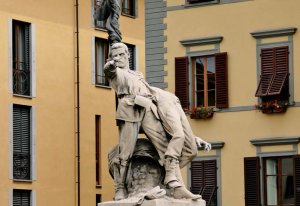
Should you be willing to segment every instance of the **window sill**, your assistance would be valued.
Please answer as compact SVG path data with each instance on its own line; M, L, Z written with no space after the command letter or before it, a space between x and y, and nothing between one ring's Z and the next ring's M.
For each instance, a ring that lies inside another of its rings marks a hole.
M30 99L33 99L33 96L29 96L17 94L13 94L14 97L18 97Z
M111 86L107 86L96 84L95 87L100 88L108 89L112 89L112 87Z
M31 183L34 181L32 180L27 180L17 179L13 179L14 182L18 182Z
M107 32L107 29L106 28L102 28L94 26L94 29L100 31Z
M138 16L133 15L135 16L127 14L122 12L121 15L124 16L134 19L138 18L136 17Z
M204 2L194 3L193 4L186 2L184 6L186 8L193 7L206 6L215 4L219 4L220 3L219 0L215 0L217 1L208 2Z
M102 185L96 185L96 188L101 189L102 187Z

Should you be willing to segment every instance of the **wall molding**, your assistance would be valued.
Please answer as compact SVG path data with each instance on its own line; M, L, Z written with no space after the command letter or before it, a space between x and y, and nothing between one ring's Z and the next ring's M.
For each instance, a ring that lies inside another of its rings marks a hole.
M251 144L253 144L255 146L268 146L281 145L298 144L299 144L300 140L300 136L297 136L293 137L277 137L265 138L261 138L250 140Z
M250 33L253 37L257 39L262 38L268 38L282 36L289 36L295 34L295 33L297 30L297 28L295 27L289 27L287 28L276 29L270 30L264 30L252 32Z
M181 40L180 42L183 46L187 47L194 46L203 45L214 44L218 44L223 40L223 36L215 36L211 37L207 37L201 38L189 39Z

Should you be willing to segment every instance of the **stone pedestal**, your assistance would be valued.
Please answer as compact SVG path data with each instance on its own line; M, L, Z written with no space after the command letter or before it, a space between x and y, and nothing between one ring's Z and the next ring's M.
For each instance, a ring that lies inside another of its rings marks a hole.
M201 199L196 201L183 199L177 200L179 199L165 198L160 198L162 199L144 200L140 206L206 206L206 204L205 200ZM111 201L107 202L99 203L98 206L137 206L137 201L133 200L124 200L120 201Z

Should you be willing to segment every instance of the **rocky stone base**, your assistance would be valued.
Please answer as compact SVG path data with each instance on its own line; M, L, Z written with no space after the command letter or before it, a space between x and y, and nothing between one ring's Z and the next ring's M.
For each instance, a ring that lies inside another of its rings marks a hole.
M167 198L159 198L161 199L146 200L138 203L139 200L137 199L127 199L119 201L112 201L100 203L99 202L98 206L138 206L136 205L145 206L206 206L206 204L205 200L201 199L199 199L196 201L183 199L177 200L179 199Z

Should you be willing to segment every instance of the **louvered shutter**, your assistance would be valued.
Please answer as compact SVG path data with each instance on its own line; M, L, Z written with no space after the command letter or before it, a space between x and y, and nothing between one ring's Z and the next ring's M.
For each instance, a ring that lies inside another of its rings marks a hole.
M195 194L199 194L201 193L204 186L204 172L203 165L204 167L203 161L192 161L191 164L191 189L190 187L191 192Z
M26 107L18 106L15 105L13 109L13 162L14 160L13 174L15 179L30 179L30 144L31 146L30 137L30 107Z
M244 178L245 184L244 182L245 190L245 206L259 206L260 204L260 178L259 161L259 157L247 157L249 158L244 158Z
M179 99L181 103L181 105L184 110L188 110L189 108L189 98L188 91L189 87L188 82L188 58L186 57L178 57L176 58L175 59L175 94Z
M131 70L135 70L135 63L134 65L135 59L135 46L133 45L128 45L127 43L128 50L130 55L129 62L129 67Z
M294 166L295 182L295 205L300 205L300 155L296 155L295 157L294 155Z
M228 106L228 68L227 57L227 53L220 53L215 55L216 71L216 107L219 108L227 108Z
M209 201L215 190L217 186L216 172L217 170L216 164L216 160L207 160L203 161L192 161L191 164L191 192L195 194L201 194L204 200Z
M31 204L30 197L31 195L29 190L13 190L13 206L30 206Z
M263 49L261 51L261 75L260 80L256 93L255 97L260 97L267 96L269 91L270 85L272 81L274 73L274 67L273 58L274 60L273 53L273 48Z
M288 66L289 68L288 61L288 48L287 46L285 47L278 47L273 49L274 63L274 76L272 81L270 85L270 89L269 90L268 95L277 95L281 93L283 86L286 81L288 77Z

